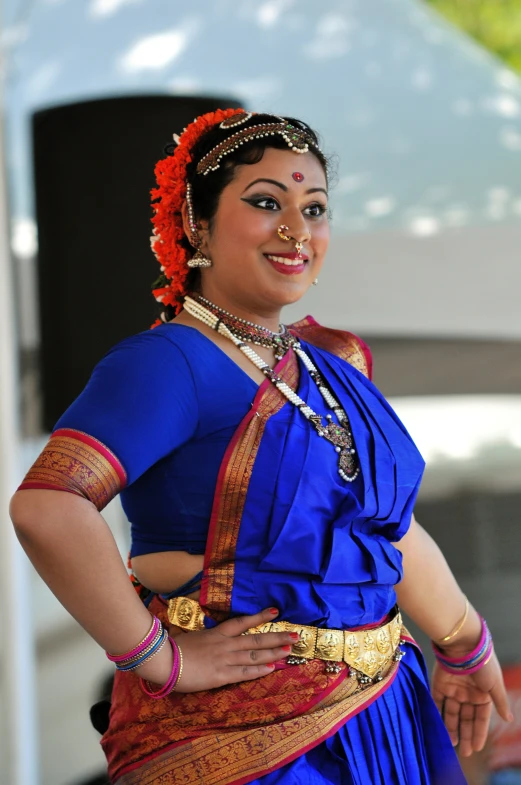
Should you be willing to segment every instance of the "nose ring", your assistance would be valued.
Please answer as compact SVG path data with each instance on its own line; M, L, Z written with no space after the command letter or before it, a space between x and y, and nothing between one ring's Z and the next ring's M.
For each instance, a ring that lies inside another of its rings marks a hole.
M295 245L295 248L297 252L297 256L299 259L302 258L302 253L303 243L297 241L290 235L285 233L290 231L288 225L280 225L277 230L277 233L280 239L287 242L294 241Z
M289 227L286 225L280 225L277 230L277 234L281 240L289 242L293 239L290 235L286 234L285 233L285 232L289 232Z

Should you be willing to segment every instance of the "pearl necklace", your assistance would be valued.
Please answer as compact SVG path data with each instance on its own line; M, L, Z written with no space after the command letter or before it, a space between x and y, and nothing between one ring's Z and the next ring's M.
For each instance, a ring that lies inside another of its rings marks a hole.
M293 390L273 370L246 342L234 334L222 320L199 302L186 295L183 308L191 315L233 342L240 350L274 385L292 404L298 408L307 420L311 422L320 437L323 437L332 444L338 454L339 474L346 482L353 482L361 472L356 457L356 451L348 417L325 383L311 360L303 350L299 341L295 338L292 348L303 363L319 390L325 402L335 413L339 424L334 423L331 413L325 416L328 424L324 425L322 416L318 414Z

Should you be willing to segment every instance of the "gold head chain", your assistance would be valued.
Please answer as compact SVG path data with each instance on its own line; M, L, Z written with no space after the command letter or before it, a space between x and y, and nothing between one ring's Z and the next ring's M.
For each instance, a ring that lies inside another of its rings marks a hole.
M283 119L278 117L273 122L261 123L240 129L211 149L197 164L196 171L197 175L207 175L212 171L216 171L220 166L222 159L246 143L265 137L277 135L281 136L292 151L299 154L303 154L309 151L310 145L319 151L319 148L308 133ZM241 112L221 123L221 128L233 128L245 122L251 118L251 113Z

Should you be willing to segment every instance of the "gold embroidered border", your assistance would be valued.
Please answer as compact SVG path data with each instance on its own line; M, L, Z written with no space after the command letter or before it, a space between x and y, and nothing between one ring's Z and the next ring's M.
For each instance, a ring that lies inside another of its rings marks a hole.
M356 713L372 702L389 686L397 671L398 663L393 663L381 682L360 690L355 678L347 678L322 701L307 714L282 722L242 731L206 735L176 747L116 779L115 785L154 785L170 781L184 785L229 785L258 777L283 765L327 738Z
M89 500L101 511L120 491L122 487L121 478L113 464L95 448L80 438L58 435L52 437L25 477L20 489L23 490L30 487L41 487L72 492Z
M222 479L220 475L212 512L212 520L205 561L205 573L202 596L204 600L202 604L206 612L218 621L226 618L229 612L234 575L234 560L240 525L250 479L266 423L270 417L280 410L287 400L272 383L267 383L259 401L255 401L253 405L254 413L241 434L242 424L238 428L239 433L230 455L224 461L220 471L225 473ZM298 382L298 364L295 354L291 351L286 363L278 372L280 377L295 390Z
M346 361L367 377L370 376L367 359L362 349L361 344L357 336L345 331L323 327L307 317L289 326L291 331L304 341L327 351Z

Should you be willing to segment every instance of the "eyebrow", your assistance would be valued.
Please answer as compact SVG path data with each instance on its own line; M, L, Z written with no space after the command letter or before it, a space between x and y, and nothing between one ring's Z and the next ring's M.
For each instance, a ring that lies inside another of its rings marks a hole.
M273 179L267 178L258 178L250 183L244 190L243 193L244 193L255 184L263 182L265 183L269 183L278 187L285 192L289 191L288 190L287 186L280 182ZM323 192L327 196L328 194L326 189L321 187L317 187L315 188L310 188L305 191L306 194L310 194L316 192Z

